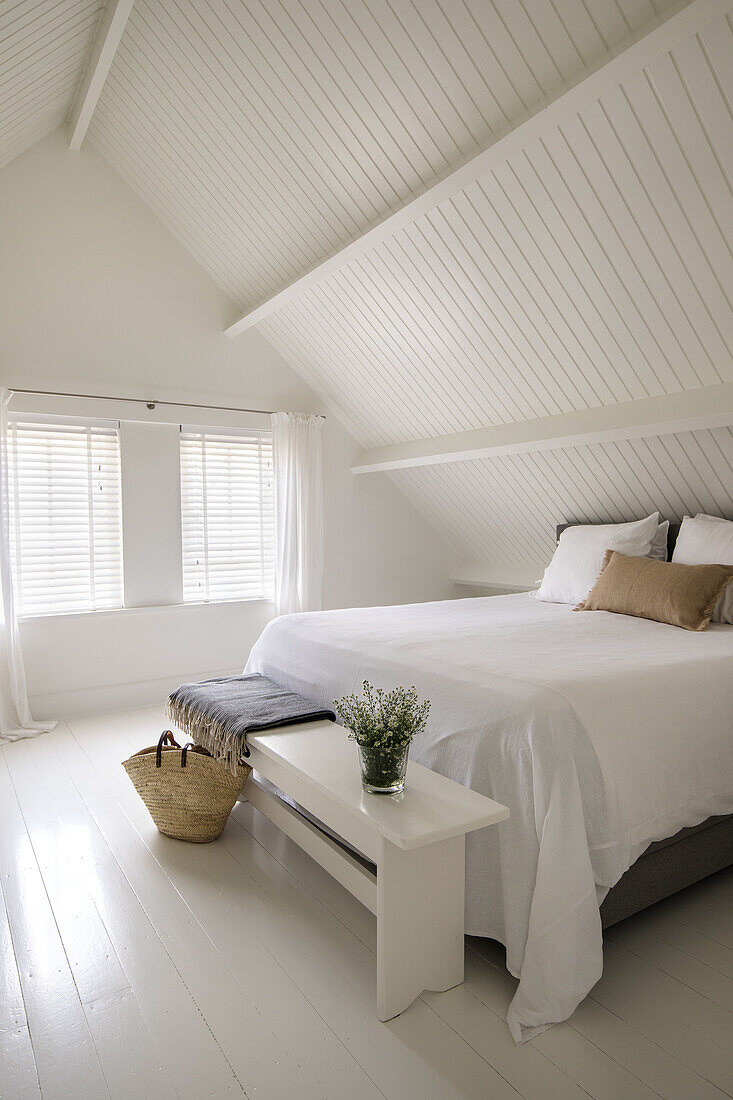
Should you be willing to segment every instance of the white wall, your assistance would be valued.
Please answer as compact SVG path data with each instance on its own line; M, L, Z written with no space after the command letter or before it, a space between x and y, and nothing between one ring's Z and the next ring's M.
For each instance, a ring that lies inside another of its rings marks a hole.
M182 560L182 544L180 472L180 427L175 424L135 422L120 418L121 503L123 544L124 598L126 608L181 603L183 598L182 568L175 568Z
M95 151L67 152L63 131L58 131L0 172L0 383L6 386L197 403L328 412L256 330L231 343L220 332L238 310ZM273 608L267 602L186 607L171 605L25 621L21 629L32 703L39 716L156 699L179 679L239 669ZM357 479L348 469L359 448L329 412L324 435L326 503L326 567L324 597L328 607L416 601L451 596L449 552L443 542L385 476ZM160 584L159 604L172 598L164 578L154 579L137 576L135 602L150 605ZM135 406L135 418L145 421L145 408ZM168 527L176 509L168 509Z

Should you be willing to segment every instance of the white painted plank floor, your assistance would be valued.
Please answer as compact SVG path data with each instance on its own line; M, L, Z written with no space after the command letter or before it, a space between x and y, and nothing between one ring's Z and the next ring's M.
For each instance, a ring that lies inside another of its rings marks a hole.
M503 1020L516 983L504 969L502 949L487 940L466 939L466 983L445 994L424 994L400 1017L384 1025L375 1018L375 918L265 819L245 803L236 808L221 839L210 845L187 845L159 835L119 763L131 752L157 740L163 717L154 707L69 720L48 735L3 746L0 756L0 1100L74 1100L247 1097L253 1100L375 1100L501 1100L505 1098L627 1100L708 1100L733 1095L733 872L723 872L611 930L605 939L605 975L571 1019L517 1049Z

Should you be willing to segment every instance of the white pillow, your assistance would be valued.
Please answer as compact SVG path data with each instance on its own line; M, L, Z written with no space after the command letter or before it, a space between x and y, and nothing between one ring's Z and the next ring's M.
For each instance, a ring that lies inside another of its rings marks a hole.
M733 522L700 513L694 519L684 516L671 561L683 564L712 564L733 565ZM733 624L733 583L731 581L723 592L713 612L712 621Z
M656 512L644 520L618 524L596 525L578 525L566 528L563 532L550 564L545 571L541 586L535 594L535 598L548 602L565 603L575 605L584 601L599 576L607 549L614 549L631 556L648 556L658 530L660 515Z
M658 527L648 557L666 562L668 559L668 541L669 521L663 521Z

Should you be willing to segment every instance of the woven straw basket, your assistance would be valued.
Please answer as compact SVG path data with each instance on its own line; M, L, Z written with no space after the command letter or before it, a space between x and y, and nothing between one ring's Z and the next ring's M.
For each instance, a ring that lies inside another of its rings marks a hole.
M229 815L252 769L246 765L238 765L236 777L232 775L227 767L218 762L204 749L190 744L182 748L176 742L171 731L164 731L157 746L145 747L123 762L123 766L160 832L171 837L196 843L205 843L215 840L222 833Z

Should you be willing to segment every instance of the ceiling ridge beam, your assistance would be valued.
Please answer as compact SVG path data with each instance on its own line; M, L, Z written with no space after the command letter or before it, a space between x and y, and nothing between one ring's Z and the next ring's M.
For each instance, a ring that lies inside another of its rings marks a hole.
M69 148L73 150L80 149L93 115L133 6L134 0L107 0L89 56L68 118Z
M520 116L507 131L492 140L490 144L461 162L358 237L241 316L224 331L229 338L239 335L348 263L374 248L420 216L477 180L485 176L498 165L585 107L727 11L732 0L690 0L678 4L662 17L642 28L623 44L554 95Z
M733 424L733 381L692 390L506 424L363 450L350 470L357 474L474 460L511 454L554 449L728 426Z

